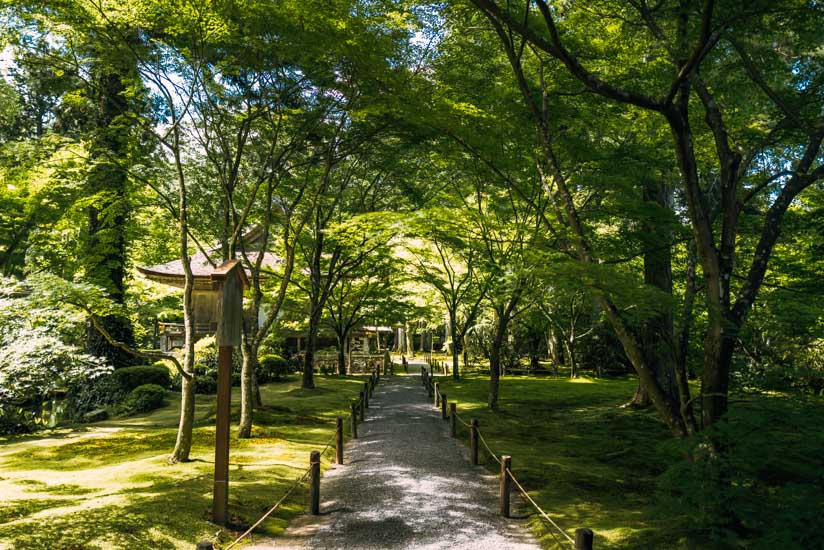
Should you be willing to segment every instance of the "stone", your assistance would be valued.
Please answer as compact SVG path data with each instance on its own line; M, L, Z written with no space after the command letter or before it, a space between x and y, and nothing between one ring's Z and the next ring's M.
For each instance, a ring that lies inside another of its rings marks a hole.
M109 418L109 414L107 410L103 409L96 409L86 413L82 417L82 422L96 422L105 420Z

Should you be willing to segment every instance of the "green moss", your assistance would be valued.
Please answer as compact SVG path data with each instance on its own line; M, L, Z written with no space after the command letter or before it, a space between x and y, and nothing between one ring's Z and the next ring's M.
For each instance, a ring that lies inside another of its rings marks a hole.
M347 414L349 405L363 386L364 378L317 377L318 390L302 390L298 380L262 387L264 407L257 412L252 439L238 440L232 428L230 467L230 521L234 528L219 530L210 520L214 447L214 397L198 397L191 463L170 465L165 462L175 442L179 398L173 398L169 406L146 415L116 419L73 433L12 440L0 447L0 466L6 479L0 479L0 495L12 489L31 498L10 501L0 511L0 539L13 547L50 549L121 548L192 548L196 541L208 538L222 544L234 539L244 527L251 524L279 498L307 468L310 451L323 448L334 433L334 416ZM290 519L304 510L305 492L301 486L280 510L258 528L257 532L272 535L282 532ZM77 499L52 499L50 495L83 496ZM323 463L326 468L334 450L329 448ZM29 516L40 511L37 520Z
M649 538L647 548L670 548L671 538L662 538L654 517L653 491L656 479L677 456L660 445L669 440L668 433L651 411L639 412L619 407L631 399L636 383L630 380L601 381L548 378L509 377L502 381L499 411L494 413L487 409L488 377L469 375L457 382L446 378L439 379L442 390L457 406L458 414L467 421L473 417L479 420L481 432L494 453L512 455L514 474L531 495L568 534L581 527L591 528L597 533L599 548L612 549L639 548L626 542L635 539L638 533L649 531L658 537ZM566 548L558 540L559 535L536 514L530 518L530 526L545 548ZM480 457L487 468L496 472L497 465L483 450ZM460 437L467 439L466 430L460 430Z
M664 507L658 493L674 465L692 464L683 462L681 451L653 410L638 411L621 407L634 395L635 380L576 380L549 378L507 377L501 380L500 410L494 413L487 409L488 376L467 375L457 382L445 377L438 380L449 401L455 401L460 417L479 419L481 432L494 452L513 456L513 473L547 513L568 533L584 526L596 532L596 548L614 550L645 548L685 549L710 547L709 538L697 531L692 514L697 512L684 506ZM819 428L824 418L824 402L820 399L803 400L782 396L735 396L724 431L734 433L736 443L730 457L739 476L766 489L759 497L751 484L734 493L729 502L739 515L749 514L751 526L763 515L793 515L793 521L812 521L804 511L816 510L817 502L823 502L824 436ZM741 540L742 548L788 547L786 543L769 544L782 526L764 523L761 535L752 530ZM529 523L545 548L564 548L539 516L533 515ZM498 465L482 451L481 458L486 467L497 472ZM782 491L788 495L778 502L769 501ZM466 442L468 432L461 427L459 436Z

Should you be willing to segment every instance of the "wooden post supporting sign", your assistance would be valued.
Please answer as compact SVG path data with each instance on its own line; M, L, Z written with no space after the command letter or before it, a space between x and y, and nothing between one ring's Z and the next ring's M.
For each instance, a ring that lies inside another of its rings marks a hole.
M228 518L228 504L229 442L232 362L233 347L241 344L243 288L248 285L245 273L239 261L231 260L218 267L211 275L212 284L218 288L218 322L216 336L218 349L217 404L216 413L215 460L212 516L215 523L225 525Z

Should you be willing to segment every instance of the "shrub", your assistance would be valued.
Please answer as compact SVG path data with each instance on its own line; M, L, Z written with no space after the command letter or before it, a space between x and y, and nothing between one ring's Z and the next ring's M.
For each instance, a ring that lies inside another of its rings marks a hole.
M43 421L35 412L13 404L6 404L0 403L0 436L14 435L31 433L43 427Z
M691 541L690 548L819 548L820 511L824 506L824 480L821 476L820 456L824 439L814 420L820 414L817 403L806 404L798 401L762 400L757 408L751 404L737 411L698 436L679 443L682 452L689 453L694 459L675 462L658 480L658 508L666 517L678 519L669 523L668 528L683 532ZM791 448L776 446L776 439L793 433ZM712 452L710 442L715 443L722 452Z
M168 369L164 366L149 366L145 365L141 366L126 367L115 370L113 374L123 392L130 392L139 386L148 385L156 385L165 389L171 385L171 377Z
M272 380L280 380L282 376L286 375L289 371L289 362L279 355L275 354L268 354L259 357L258 383L265 383Z
M197 341L194 345L194 358L196 378L196 393L216 393L218 353L216 342L214 336L208 336ZM237 349L233 356L233 372L232 381L233 385L239 385L242 365L242 355ZM175 353L182 364L184 360L184 350L180 349ZM179 390L180 384L179 375L175 375L174 388Z
M203 364L195 364L194 368L196 377L195 380L195 392L199 394L214 394L217 390L217 369Z
M70 383L66 397L66 416L75 420L82 420L85 414L96 409L112 405L124 396L125 392L113 374L104 375L90 381Z
M166 390L158 384L145 384L137 387L132 390L123 402L122 406L125 411L133 413L140 412L147 412L159 408L165 404Z

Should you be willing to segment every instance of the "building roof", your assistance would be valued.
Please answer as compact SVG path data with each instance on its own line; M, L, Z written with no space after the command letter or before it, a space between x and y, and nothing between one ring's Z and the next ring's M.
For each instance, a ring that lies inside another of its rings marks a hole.
M182 260L178 259L164 263L151 266L137 266L138 271L151 280L171 286L183 288L185 280L185 274ZM195 290L213 290L213 286L211 277L222 262L218 261L210 262L209 257L201 251L191 257L190 265L195 279ZM266 251L261 264L264 269L275 270L283 263L282 258ZM247 259L253 264L257 261L260 252L256 251L246 252ZM251 274L251 270L244 264L244 269L248 278Z

